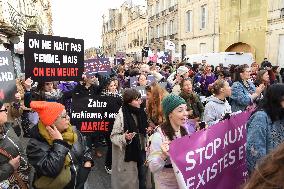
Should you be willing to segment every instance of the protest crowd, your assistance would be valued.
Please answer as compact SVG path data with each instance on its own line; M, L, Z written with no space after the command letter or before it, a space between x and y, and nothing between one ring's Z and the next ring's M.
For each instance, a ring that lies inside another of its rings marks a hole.
M188 166L186 172L193 172L194 167L200 161L202 152L190 152L201 154L195 160L188 158L190 149L180 144L179 150L174 149L178 142L186 139L193 141L204 133L217 131L223 123L227 123L244 112L249 113L245 129L243 128L245 148L243 153L247 174L238 188L252 189L261 188L283 188L284 122L284 99L283 70L267 61L260 64L241 62L224 67L221 63L215 67L204 61L191 63L176 60L158 64L155 60L125 62L122 58L108 63L109 69L106 75L99 72L91 74L86 68L78 81L44 79L55 74L43 74L43 79L36 81L35 76L15 78L17 90L15 94L9 94L16 98L8 103L4 98L0 102L0 189L21 188L33 188L38 189L83 188L88 181L88 176L94 164L95 157L105 158L105 171L111 175L111 185L113 189L169 189L182 188L176 169L183 170L173 154L178 153L180 149L187 153ZM220 168L213 164L204 175L210 175L202 181L185 179L186 188L198 188L212 181L217 176L217 169L221 179L236 161L235 151L231 151L228 156L223 151L223 163L219 162ZM104 155L98 148L103 142L108 152ZM219 150L218 140L214 140L214 153ZM22 146L21 137L28 139L27 147ZM229 141L233 142L229 123L226 129L230 132ZM204 162L208 155L206 146ZM234 133L243 134L237 128ZM206 137L200 139L200 141L207 141Z

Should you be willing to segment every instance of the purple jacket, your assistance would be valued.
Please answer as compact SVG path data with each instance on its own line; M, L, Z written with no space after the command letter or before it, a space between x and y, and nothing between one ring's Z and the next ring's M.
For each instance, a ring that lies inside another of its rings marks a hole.
M202 94L204 94L206 96L210 96L211 94L208 90L208 86L213 83L215 82L216 78L214 74L212 72L210 76L206 75L202 75L201 81L199 82L201 82Z

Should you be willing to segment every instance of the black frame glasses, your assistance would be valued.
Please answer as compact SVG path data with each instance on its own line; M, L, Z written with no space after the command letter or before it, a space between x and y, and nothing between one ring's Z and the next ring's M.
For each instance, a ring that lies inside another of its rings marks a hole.
M4 110L0 110L0 114L2 112L8 113L8 109L6 107Z

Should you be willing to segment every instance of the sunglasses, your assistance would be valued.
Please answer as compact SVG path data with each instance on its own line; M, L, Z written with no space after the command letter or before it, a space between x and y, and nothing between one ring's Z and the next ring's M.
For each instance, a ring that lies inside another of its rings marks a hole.
M8 112L7 108L3 109L5 110L0 110L0 113L3 112L9 113Z

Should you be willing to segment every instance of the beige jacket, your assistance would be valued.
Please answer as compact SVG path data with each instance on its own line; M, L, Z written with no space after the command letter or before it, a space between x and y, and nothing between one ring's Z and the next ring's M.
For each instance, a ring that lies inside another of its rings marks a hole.
M137 163L135 162L126 162L124 161L125 153L125 148L127 144L126 142L124 128L124 122L122 109L120 109L118 115L117 115L114 123L112 132L110 137L112 142L112 166L111 183L112 189L138 189L139 187L138 172Z

